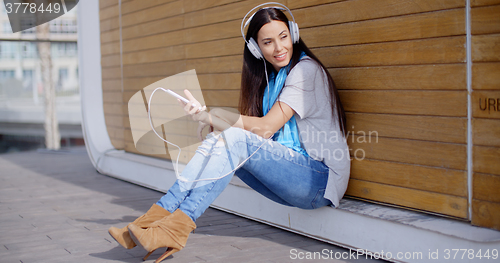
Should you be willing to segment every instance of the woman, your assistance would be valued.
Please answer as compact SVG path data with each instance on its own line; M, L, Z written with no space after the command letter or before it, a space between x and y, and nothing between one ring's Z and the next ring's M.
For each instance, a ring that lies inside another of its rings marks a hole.
M347 187L350 167L349 155L345 137L345 114L332 78L326 69L298 36L298 28L291 33L288 18L278 7L260 9L251 17L245 41L259 47L261 51L245 44L240 99L240 114L230 113L221 109L215 109L209 112L199 110L200 103L188 92L184 91L191 103L184 105L184 110L200 123L200 128L209 125L222 133L214 132L209 134L180 175L193 181L182 182L178 180L160 200L144 215L122 229L111 227L109 232L123 247L130 248L139 245L149 252L146 258L157 248L166 247L167 251L157 261L157 263L185 246L189 233L196 228L195 221L219 195L229 183L233 173L252 188L268 198L283 205L309 209L330 205L337 206ZM263 140L272 137L269 142Z

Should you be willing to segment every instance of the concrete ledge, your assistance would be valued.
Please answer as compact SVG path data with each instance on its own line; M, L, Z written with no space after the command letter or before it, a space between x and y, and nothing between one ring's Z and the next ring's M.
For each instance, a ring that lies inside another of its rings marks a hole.
M471 249L476 253L481 249L483 254L487 250L500 249L500 232L493 230L472 226L467 222L396 208L347 199L342 200L340 207L336 209L329 207L312 210L305 210L283 206L273 202L267 199L245 185L237 178L233 178L232 182L212 205L216 208L314 238L354 250L359 249L366 253L378 253L385 256L390 253L390 261L399 262L427 262L437 255L440 262L446 260L447 252L453 260L453 249ZM175 176L171 162L120 151L108 151L98 162L99 171L108 175L153 189L164 192L175 182ZM455 257L454 262L478 262L477 258L470 259L466 257L462 259Z

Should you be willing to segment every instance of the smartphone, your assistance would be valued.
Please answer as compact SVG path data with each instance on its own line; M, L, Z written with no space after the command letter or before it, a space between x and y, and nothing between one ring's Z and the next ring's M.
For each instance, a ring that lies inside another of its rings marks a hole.
M175 97L183 101L184 103L188 104L189 102L190 101L185 98L181 96L173 91L169 89L166 89L166 92ZM202 106L200 106L199 108L200 112L202 110Z

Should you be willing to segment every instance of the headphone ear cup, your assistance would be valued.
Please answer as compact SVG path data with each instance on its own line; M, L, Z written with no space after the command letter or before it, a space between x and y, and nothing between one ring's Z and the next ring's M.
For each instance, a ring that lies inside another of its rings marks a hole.
M252 55L258 59L262 59L263 57L262 53L258 45L254 39L252 38L250 38L249 43L248 41L247 46L249 50L252 54Z
M292 41L294 44L299 42L299 29L297 23L293 22L294 21L289 21L289 25L291 37L292 37Z

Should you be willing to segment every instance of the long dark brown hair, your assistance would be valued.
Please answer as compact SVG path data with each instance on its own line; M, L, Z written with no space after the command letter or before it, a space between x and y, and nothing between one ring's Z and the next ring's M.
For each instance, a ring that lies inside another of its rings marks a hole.
M241 85L241 89L239 103L239 110L242 115L263 117L263 106L262 104L264 92L267 85L265 74L265 69L264 62L254 57L248 48L245 43L244 52ZM299 39L299 42L293 44L293 52L291 60L291 69L300 61L300 55L302 51L320 65L327 76L331 101L332 118L337 117L337 121L344 137L346 136L346 118L344 109L341 103L337 89L333 80L330 74L326 68L304 43L302 39ZM273 20L284 22L288 26L288 19L284 13L277 9L273 8L264 8L255 13L248 27L246 38L247 42L251 38L257 40L257 34L261 27ZM276 70L269 62L265 61L268 70Z

